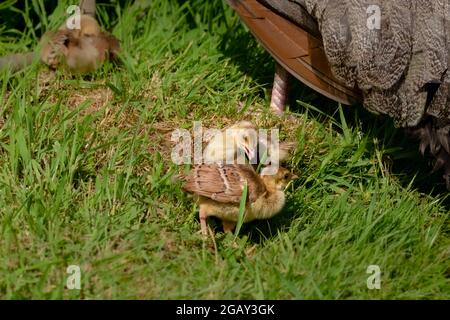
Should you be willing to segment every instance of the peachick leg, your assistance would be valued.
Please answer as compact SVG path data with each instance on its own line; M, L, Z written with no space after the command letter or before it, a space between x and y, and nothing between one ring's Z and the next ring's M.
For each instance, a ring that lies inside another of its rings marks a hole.
M201 227L201 231L204 236L206 236L208 235L207 222L207 216L206 211L201 205L199 211L199 216Z
M272 111L279 115L283 114L287 100L288 94L289 74L282 66L277 63L275 73L273 86L270 106Z

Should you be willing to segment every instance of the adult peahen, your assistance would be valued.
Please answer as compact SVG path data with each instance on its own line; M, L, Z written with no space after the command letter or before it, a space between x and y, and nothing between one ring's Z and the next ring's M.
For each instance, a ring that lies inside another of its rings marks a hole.
M359 100L370 112L389 115L398 127L406 128L409 133L420 140L420 150L423 154L428 150L434 158L434 171L443 169L447 188L450 188L450 76L448 70L450 59L450 0L401 0L397 1L383 0L228 0L231 5L256 37L278 62L275 76L271 107L277 112L283 112L286 97L288 73L299 79L307 85L334 100L348 105Z

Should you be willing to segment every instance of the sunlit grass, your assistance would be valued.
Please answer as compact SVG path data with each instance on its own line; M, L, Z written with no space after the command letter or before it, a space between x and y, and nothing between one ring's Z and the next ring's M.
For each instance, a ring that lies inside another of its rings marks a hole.
M72 77L61 72L54 74L37 63L19 74L1 73L0 138L0 298L71 299L115 298L310 299L450 298L450 250L448 206L443 192L418 191L424 184L441 180L430 178L415 150L389 122L321 99L300 85L290 109L295 118L278 118L267 113L268 99L273 62L245 29L225 3L202 1L174 1L156 0L139 2L142 6L114 2L100 3L98 16L103 26L119 38L123 49L121 64L108 64L92 75ZM273 219L243 225L238 237L224 235L217 226L215 243L202 239L195 205L190 197L183 194L174 176L184 170L170 162L170 131L179 127L192 129L193 121L202 120L205 127L220 127L245 117L265 127L281 127L281 138L298 141L298 148L287 165L301 177L288 188L288 204L283 213ZM42 32L63 20L67 1L58 1L58 7L43 6L44 1L33 0L20 12L12 1L0 3L0 16L18 12L24 26L21 30L0 29L0 54L33 49ZM68 290L66 268L72 264L81 266L81 290ZM380 290L367 290L368 265L379 265L382 272ZM247 111L252 109L262 111L252 117Z

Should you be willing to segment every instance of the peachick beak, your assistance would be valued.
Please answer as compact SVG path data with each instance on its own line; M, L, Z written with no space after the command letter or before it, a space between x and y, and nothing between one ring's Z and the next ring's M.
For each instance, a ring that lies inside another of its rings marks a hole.
M247 156L250 162L252 163L253 158L254 160L255 155L253 150L248 148L249 147L245 146L244 149Z

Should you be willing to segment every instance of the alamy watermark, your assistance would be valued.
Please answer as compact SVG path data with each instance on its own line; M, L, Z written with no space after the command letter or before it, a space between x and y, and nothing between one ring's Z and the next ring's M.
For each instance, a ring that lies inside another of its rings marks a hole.
M70 16L69 17L66 22L66 27L70 30L80 30L81 28L81 10L79 6L75 5L71 5L66 9L66 13Z
M380 30L381 28L381 10L379 6L377 5L371 5L367 7L366 12L369 16L366 23L368 29L371 30Z
M261 164L269 167L264 171L268 174L274 174L278 169L280 155L279 140L279 129L275 128L271 129L240 128L236 127L229 128L222 131L217 129L208 129L204 130L201 122L197 121L193 123L193 133L187 129L178 128L172 132L171 141L176 144L172 150L171 157L172 161L177 165L188 164L208 164L213 163L234 164Z
M369 265L366 270L366 273L371 275L367 278L367 288L370 290L377 289L377 290L381 289L381 268L377 265Z

